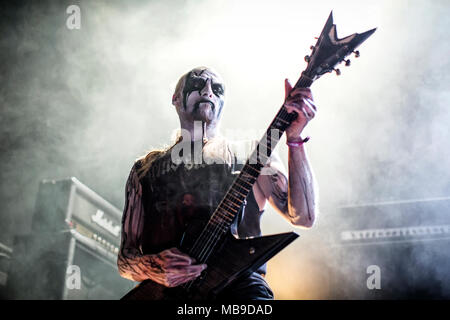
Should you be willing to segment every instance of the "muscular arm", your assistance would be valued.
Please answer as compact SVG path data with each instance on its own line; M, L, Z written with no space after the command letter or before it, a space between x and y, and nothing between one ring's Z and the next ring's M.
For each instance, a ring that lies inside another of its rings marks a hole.
M272 156L270 162L268 163L259 177L254 187L254 191L255 197L261 209L265 206L267 200L273 208L294 225L308 228L312 226L316 217L317 190L315 181L304 147L299 147L289 148L288 160L289 170L289 180L286 176L282 163L276 155Z

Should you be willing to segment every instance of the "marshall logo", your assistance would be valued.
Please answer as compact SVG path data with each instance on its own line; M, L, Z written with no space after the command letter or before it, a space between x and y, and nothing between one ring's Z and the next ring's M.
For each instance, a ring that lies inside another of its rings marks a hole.
M117 237L120 235L120 231L121 227L118 225L114 225L114 223L110 220L108 218L104 217L104 212L100 210L97 210L95 215L91 215L91 220L99 226L107 231Z

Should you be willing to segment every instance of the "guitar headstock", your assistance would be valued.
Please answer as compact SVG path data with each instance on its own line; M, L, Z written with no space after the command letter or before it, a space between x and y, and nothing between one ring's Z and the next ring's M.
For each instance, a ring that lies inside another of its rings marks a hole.
M336 25L333 22L333 17L331 12L323 29L315 45L310 47L312 51L310 55L305 56L305 60L308 64L306 69L303 71L302 76L295 86L307 87L324 74L335 71L338 76L340 73L339 69L335 69L336 65L344 61L346 66L350 66L350 60L345 60L346 57L353 53L359 58L359 52L354 50L371 35L375 32L376 28L370 30L360 34L356 33L341 39L337 37ZM305 83L300 83L302 79L307 82Z

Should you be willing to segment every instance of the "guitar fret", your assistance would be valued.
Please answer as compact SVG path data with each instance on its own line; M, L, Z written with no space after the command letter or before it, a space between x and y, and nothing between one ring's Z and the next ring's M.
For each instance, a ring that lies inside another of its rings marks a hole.
M231 201L231 200L227 198L225 199L224 199L223 203L224 203L229 207L233 209L236 209L238 211L240 209L240 205L235 203L236 202Z
M265 156L266 155L260 154L259 155L260 159L261 157L265 157L265 159L263 158L261 159L265 162L270 158Z
M233 195L234 194L229 193L228 195L232 197L240 202L243 202L243 199L240 199Z
M232 221L229 217L225 216L220 216L216 214L214 214L211 218L211 223L222 224L225 222L230 222Z
M245 186L241 185L236 182L235 184L239 186L247 192L251 191L250 190L249 188L251 188L251 186ZM241 180L239 181L242 181L244 183L246 182Z
M223 223L223 222L222 218L217 216L218 215L213 215L210 220L210 223L215 224L219 224Z
M227 194L227 200L228 201L232 203L238 207L240 208L241 205L237 203L236 203L230 199L228 197L232 195L231 194ZM232 197L236 199L237 199L239 203L242 203L242 200L235 198L237 197Z
M245 183L247 186L248 184L248 188L251 188L256 180L256 178L252 176L247 174L247 175L242 174L242 175L239 179Z
M216 239L220 237L222 233L226 231L227 229L222 227L219 225L217 225L215 230L208 229L204 230L212 236L216 238ZM219 228L219 231L221 231L218 235L216 231L217 228Z
M218 211L216 211L216 212L213 216L213 217L216 216L222 219L228 220L232 219L222 212Z
M224 211L221 211L222 216L228 221L232 221L234 217L234 214L229 213L228 211L223 208L220 208Z
M263 167L264 167L264 164L261 162L259 160L258 154L254 154L254 156L253 154L249 160L250 165L251 164L255 164L260 166Z
M226 202L222 202L222 205L224 205L235 213L236 213L238 212L239 211L232 208L226 204L224 203Z
M233 187L233 191L239 194L245 198L247 195L244 195L246 194L239 192L241 191L236 190L234 186ZM237 183L234 184L237 185ZM246 190L247 192L249 191L247 190Z
M279 118L278 114L275 118L277 121L281 121L285 123L285 124L289 124L291 123L281 118Z
M257 173L257 177L258 175L259 177L260 171L256 169L249 164L246 164L246 166L244 166L243 171L248 168L250 168L255 172ZM251 175L248 171L247 173Z
M250 188L252 187L252 184L248 183L250 182L247 182L249 178L241 175L237 178L236 182L241 182L243 187Z

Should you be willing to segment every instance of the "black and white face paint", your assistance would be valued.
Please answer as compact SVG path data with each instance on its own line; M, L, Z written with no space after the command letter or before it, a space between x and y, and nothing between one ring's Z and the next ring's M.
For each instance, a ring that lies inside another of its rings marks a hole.
M200 71L191 71L186 78L186 81L183 90L183 110L193 121L200 121L208 123L215 122L219 119L224 105L224 86L220 78L209 70L205 69Z

